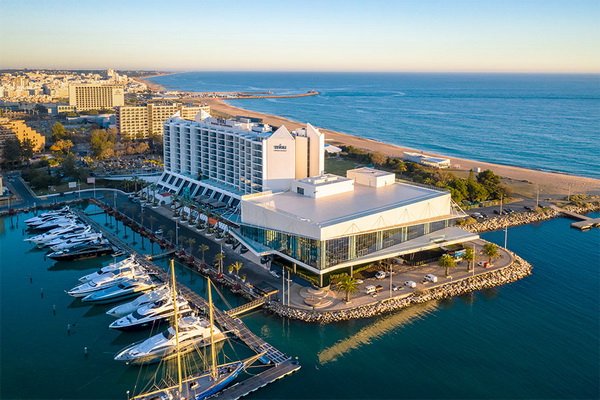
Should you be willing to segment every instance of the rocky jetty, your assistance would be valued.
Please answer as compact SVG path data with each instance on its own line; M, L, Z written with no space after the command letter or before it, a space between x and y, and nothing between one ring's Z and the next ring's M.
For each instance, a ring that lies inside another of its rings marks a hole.
M523 225L559 217L561 213L560 209L552 208L544 208L538 211L533 211L520 213L516 213L492 218L481 221L474 224L461 226L466 230L476 233L498 230L514 226ZM562 210L583 214L596 211L600 211L600 203L586 203L582 206L566 205Z
M398 310L416 304L460 295L470 292L502 285L519 280L531 274L532 266L527 262L518 256L513 254L514 259L513 263L505 268L476 276L430 289L416 291L409 297L396 298L388 299L350 309L335 311L311 311L287 307L275 302L267 303L266 308L274 314L284 317L314 323L328 323L361 318L366 318Z

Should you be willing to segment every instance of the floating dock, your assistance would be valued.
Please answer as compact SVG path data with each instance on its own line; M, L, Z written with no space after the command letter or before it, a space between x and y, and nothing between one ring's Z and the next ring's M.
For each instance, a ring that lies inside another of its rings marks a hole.
M264 356L269 362L267 369L210 397L212 398L237 400L238 399L294 372L301 368L300 364L274 347L251 331L247 327L240 319L234 316L260 306L265 302L266 298L256 300L226 312L213 307L215 320L224 330L236 331L240 340L258 353L266 352ZM80 219L90 225L95 229L102 232L105 238L125 252L136 256L137 261L149 271L163 281L168 282L170 278L166 271L152 263L150 259L136 250L112 233L108 231L100 224L94 221L84 213L77 210L76 212ZM186 286L178 282L178 292L198 309L208 309L208 301Z
M600 227L600 218L592 218L573 212L561 210L560 211L566 218L579 220L570 224L571 227L582 230L586 230L590 229L594 227Z

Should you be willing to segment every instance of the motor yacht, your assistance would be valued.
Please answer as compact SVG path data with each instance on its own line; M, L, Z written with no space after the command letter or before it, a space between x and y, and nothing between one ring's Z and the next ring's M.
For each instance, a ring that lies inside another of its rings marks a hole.
M93 242L98 240L102 238L102 233L88 232L66 240L63 240L56 244L51 246L48 244L53 251L58 251L67 249L79 244L89 242Z
M117 353L114 359L118 361L122 361L128 364L137 364L158 362L162 359L170 359L177 355L176 333L174 327L170 328L145 340L134 343L126 347ZM203 318L196 316L181 317L178 324L179 346L180 355L181 354L210 345L210 322ZM225 340L225 334L213 324L213 333L214 343Z
M35 217L30 218L24 221L28 225L32 224L37 223L44 219L63 215L70 213L70 209L68 205L58 210L54 210L43 213Z
M68 291L68 294L74 297L84 297L92 293L118 284L126 280L136 278L149 278L147 274L143 269L135 267L127 267L120 271L107 273L91 281L79 285Z
M115 253L116 249L106 240L100 240L96 242L92 242L82 243L68 249L50 253L46 256L52 259L59 261L69 261L88 258L91 258Z
M142 278L129 279L121 282L116 285L94 292L86 296L81 300L84 302L90 302L100 304L109 303L122 300L133 297L141 293L149 291L156 287L156 284L149 278L144 277Z
M125 331L140 329L166 320L174 315L174 303L171 298L166 300L161 300L145 305L128 315L118 319L109 325L109 328ZM186 299L178 297L177 304L178 310L181 316L188 316L193 312Z
M114 272L119 271L127 267L134 265L139 266L134 256L130 256L120 261L101 268L101 269L93 273L84 276L78 279L80 282L84 283L88 282L105 274L110 272Z
M166 286L161 286L138 297L132 301L117 306L109 310L106 314L118 318L125 316L132 313L141 307L159 300L163 300L168 299L171 293L169 288Z
M25 239L24 240L36 243L39 246L43 246L53 240L60 238L64 240L90 231L91 227L87 225L79 224L73 224L62 227L55 228L43 234L37 235L33 237Z
M32 227L37 230L50 230L54 228L66 226L71 225L76 223L75 218L70 216L65 216L61 217L54 218L44 222L41 224L33 226Z

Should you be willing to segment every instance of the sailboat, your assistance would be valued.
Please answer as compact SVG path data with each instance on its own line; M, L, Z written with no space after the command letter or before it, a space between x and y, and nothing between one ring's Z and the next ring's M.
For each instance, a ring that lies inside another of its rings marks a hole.
M211 357L209 370L201 373L193 374L185 378L182 376L181 355L178 323L174 323L176 346L177 372L177 380L176 384L164 387L154 389L133 397L131 400L165 400L169 399L188 400L202 400L220 391L233 381L244 369L252 364L261 357L264 353L257 354L244 360L217 365L216 359L215 340L213 332L214 330L210 328L210 347ZM177 297L175 283L174 263L171 259L172 289L173 300L175 305L175 321L177 321ZM211 286L211 280L208 280L209 319L211 327L214 323L214 319Z

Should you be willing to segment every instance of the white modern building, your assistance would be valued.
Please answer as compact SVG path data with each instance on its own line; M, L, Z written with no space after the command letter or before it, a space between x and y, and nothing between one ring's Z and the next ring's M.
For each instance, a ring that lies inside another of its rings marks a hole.
M280 192L266 192L242 196L240 230L232 233L254 252L261 255L276 254L313 273L321 275L343 268L407 254L474 239L478 236L454 227L453 220L465 215L455 208L448 192L396 181L394 174L365 167L348 171L346 177L327 174L294 181L291 190Z
M309 124L304 128L289 132L284 125L275 130L270 126L248 118L241 118L226 120L212 117L202 110L192 122L175 115L164 123L164 157L165 171L159 182L159 187L170 192L180 194L185 190L193 197L201 197L205 201L215 200L230 205L238 204L242 195L267 191L278 191L289 190L293 180L322 174L324 170L324 136L315 128Z

